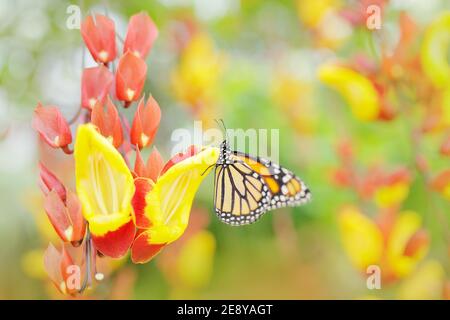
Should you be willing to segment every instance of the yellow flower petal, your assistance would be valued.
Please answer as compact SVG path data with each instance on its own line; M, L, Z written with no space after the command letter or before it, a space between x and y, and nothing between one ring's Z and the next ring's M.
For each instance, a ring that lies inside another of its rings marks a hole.
M380 106L377 91L369 79L349 68L344 67L331 64L325 64L318 69L318 76L321 81L338 91L346 100L350 107L354 116L361 120L369 121L378 118Z
M387 261L393 272L399 277L403 277L407 275L412 271L413 271L417 264L425 255L428 250L428 244L420 247L413 256L408 256L404 254L408 242L411 238L421 227L421 217L416 212L410 211L403 211L398 217L392 229L388 240L388 244L386 249Z
M318 26L328 12L338 9L340 6L340 0L319 0L311 1L297 0L297 12L300 19L306 26L310 27L314 27Z
M374 222L359 212L357 208L348 206L342 210L338 218L342 242L352 263L359 269L365 271L368 265L379 264L382 255L383 247L383 237L381 232Z
M172 242L178 239L186 229L194 196L200 184L207 175L206 169L217 162L219 154L219 148L207 148L197 154L182 161L174 165L164 174L160 177L154 187L146 196L146 203L145 214L152 224L148 230L150 244L163 244Z
M286 115L296 130L303 134L310 134L314 132L318 125L318 117L316 113L317 109L315 105L313 94L313 87L312 83L301 80L296 77L285 72L278 72L275 76L271 86L273 99L274 99L275 105L279 106Z
M77 193L82 204L84 216L89 223L90 229L92 233L100 236L105 234L110 231L115 231L121 226L130 221L132 212L131 201L135 188L132 175L124 160L120 154L108 140L99 133L93 125L87 124L79 126L74 150L76 177L76 183Z
M216 51L213 42L209 36L203 33L199 33L193 37L184 51L179 65L172 75L172 82L175 95L183 101L191 106L196 106L200 101L204 105L209 106L214 99L217 89L217 83L223 69L224 61L224 56Z
M439 16L435 21L433 21L426 31L422 45L421 52L421 59L423 68L428 77L430 78L436 87L443 88L450 85L450 66L448 62L448 53L450 42L450 12L448 11Z
M399 288L398 293L398 298L408 300L442 299L443 290L445 278L445 272L442 266L437 261L431 260L420 266L416 272L406 279L404 281Z
M375 197L375 201L378 206L382 208L388 208L394 206L403 202L407 196L409 192L409 185L406 183L401 182L391 185L383 186L376 190Z

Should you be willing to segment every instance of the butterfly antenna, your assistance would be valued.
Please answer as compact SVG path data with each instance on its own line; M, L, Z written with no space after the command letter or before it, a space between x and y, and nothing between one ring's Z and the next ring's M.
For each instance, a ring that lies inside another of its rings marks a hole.
M223 127L225 131L225 133L227 129L223 120L224 119L219 119L219 120Z
M202 177L211 167L217 165L214 163L212 164L205 169L201 175Z
M214 120L219 128L220 126L221 128L221 124L218 119L214 119Z
M227 129L223 120L224 119L214 119L214 120L217 124L222 130L226 141L227 139L228 141Z
M227 140L229 140L228 137L229 139L228 135L227 128L225 124L223 119L219 119L220 122L223 128L226 141Z

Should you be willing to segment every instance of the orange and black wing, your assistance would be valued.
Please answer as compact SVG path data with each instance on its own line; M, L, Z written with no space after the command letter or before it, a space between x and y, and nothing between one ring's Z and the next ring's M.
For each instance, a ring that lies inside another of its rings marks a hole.
M259 219L267 211L285 206L294 206L306 203L311 197L310 192L304 183L290 171L275 164L268 160L261 158L255 158L245 154L235 151L228 156L229 163L219 164L216 167L215 178L215 205L216 213L223 222L233 225L240 225L252 223Z

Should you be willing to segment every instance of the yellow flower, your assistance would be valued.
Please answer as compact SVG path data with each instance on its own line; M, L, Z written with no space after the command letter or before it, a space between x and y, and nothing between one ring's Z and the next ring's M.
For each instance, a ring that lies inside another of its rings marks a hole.
M417 269L417 271L404 281L400 286L397 295L398 298L407 300L442 299L445 280L445 272L440 263L434 260L431 260L426 262Z
M382 186L376 190L375 195L375 201L377 205L381 208L387 208L392 207L403 202L407 196L409 192L409 184L401 181L393 184L389 185Z
M176 97L184 102L196 112L208 112L205 108L209 109L214 106L217 95L217 84L223 68L224 58L222 54L216 52L213 42L208 35L201 33L195 34L182 54L180 63L176 70L172 73L172 83Z
M352 27L340 14L341 0L319 0L311 1L297 0L297 13L300 20L306 27L314 31L314 45L316 45L333 49L338 47L351 35Z
M347 206L340 212L338 220L343 245L351 261L356 268L362 272L366 272L367 267L371 265L378 265L382 271L382 276L386 281L390 281L407 276L415 269L417 265L425 256L429 247L429 242L427 233L421 229L421 219L419 215L412 211L407 211L401 212L395 217L393 216L388 229L383 229L376 223L361 213L357 207Z
M348 206L343 209L340 213L338 219L343 245L352 263L359 269L365 271L369 265L378 264L381 259L383 251L383 236L377 225L371 220L361 213L356 207Z
M195 156L191 157L176 164L166 172L163 176L159 178L156 184L146 197L147 206L145 210L146 215L152 224L149 230L152 241L157 244L168 243L172 242L178 239L187 226L191 207L195 194L202 181L207 174L203 172L210 166L216 163L218 156L218 148L210 148L200 152Z
M441 15L434 21L431 24L426 31L422 45L421 52L421 59L423 68L425 73L432 81L436 87L443 88L450 86L450 66L448 62L448 51L450 43L450 12L448 11Z
M422 222L420 217L416 212L410 211L404 211L400 213L393 226L388 239L386 250L386 259L393 274L400 278L410 274L415 268L418 262L424 258L428 250L428 238L417 239L419 240L412 250L408 250L408 246L412 247L411 242L415 239L414 236L420 231Z
M307 27L317 27L322 21L327 13L334 10L340 6L340 0L319 0L311 1L297 0L297 12L300 19Z
M134 194L135 188L132 175L123 158L113 145L90 124L79 126L74 150L77 192L83 208L83 214L88 223L94 241L97 247L103 254L113 257L120 257L127 251L133 239L135 232L134 222L132 220L132 211L131 200Z
M157 181L145 197L146 205L144 215L150 223L149 227L137 237L133 244L132 251L132 260L137 263L147 262L166 245L178 239L184 232L188 224L192 203L198 188L209 171L217 161L219 154L219 149L210 147L205 149L194 155L175 164L159 177Z
M297 78L285 72L279 72L275 75L272 87L272 96L276 105L280 106L295 129L302 134L309 134L313 133L318 124L318 119L313 101L313 87L311 83Z
M378 117L380 108L379 98L375 88L369 79L353 70L349 68L331 64L325 64L320 67L318 71L318 76L321 81L338 91L346 100L354 116L361 120L367 121L374 120Z

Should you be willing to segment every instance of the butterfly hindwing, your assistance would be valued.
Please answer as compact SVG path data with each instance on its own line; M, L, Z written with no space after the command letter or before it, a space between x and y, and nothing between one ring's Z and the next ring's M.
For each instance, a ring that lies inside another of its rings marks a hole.
M245 161L248 165L251 168L261 176L268 187L270 196L270 204L268 207L269 210L274 209L288 205L290 206L294 206L303 204L310 200L311 195L309 190L303 181L296 176L293 172L269 160L259 157L256 158L240 152L236 151L232 152Z

